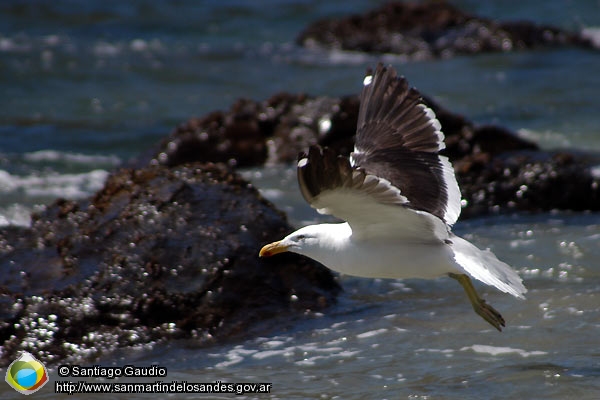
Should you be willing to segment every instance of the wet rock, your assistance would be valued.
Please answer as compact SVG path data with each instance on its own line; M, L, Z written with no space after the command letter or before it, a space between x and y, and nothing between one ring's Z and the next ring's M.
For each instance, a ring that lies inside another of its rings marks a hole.
M297 43L305 47L333 49L378 53L392 53L404 56L411 60L419 60L450 57L459 54L472 54L484 52L502 52L535 48L543 46L572 45L593 48L593 42L577 33L568 32L552 26L540 25L527 21L499 22L466 13L447 3L435 1L418 3L392 2L360 15L351 15L346 17L325 19L312 23L297 37Z
M600 210L600 202L597 201L599 179L591 173L590 161L564 151L560 156L539 150L537 145L500 126L475 124L463 116L449 111L426 96L424 102L434 110L443 128L446 145L444 153L453 161L463 196L469 203L463 213L465 217L509 210L545 211L555 209ZM331 147L341 154L347 155L352 151L359 106L359 96L349 96L340 98L314 97L281 93L261 103L242 99L228 111L220 113L223 126L215 123L211 116L192 120L174 131L154 153L151 164L177 165L180 160L213 161L230 160L230 165L257 166L266 164L295 162L298 153L315 144ZM230 150L224 158L219 149L228 147L231 141L226 134L228 121L237 121L240 110L244 110L244 120L253 121L249 136L255 142L238 151ZM189 146L179 146L181 136L193 141L201 150L194 153L188 152ZM190 126L197 132L211 131L211 140L201 142ZM555 189L569 192L551 196ZM526 196L522 187L528 187ZM573 162L566 162L569 157Z
M241 167L264 163L267 156L267 149L265 141L265 133L270 131L269 122L264 110L258 103L240 98L231 108L229 113L217 111L209 114L202 118L193 118L177 127L161 144L161 150L155 157L154 164L173 166L196 160L209 160L226 163Z
M0 284L0 337L3 343L0 365L5 366L22 350L27 350L47 362L92 360L119 348L130 347L141 349L172 339L189 338L200 344L223 341L273 327L281 319L298 317L310 310L320 310L331 304L340 288L328 270L312 261L290 253L274 260L258 259L257 252L265 243L278 239L291 230L283 214L262 198L251 185L223 166L207 163L182 165L171 168L157 167L118 170L109 178L104 188L91 199L78 202L59 200L44 212L34 216L31 228L5 228L0 231L0 267L3 272Z
M537 152L506 153L492 158L487 152L465 158L454 164L463 196L469 205L463 210L462 217L468 217L510 211L521 211L534 212L556 210L568 210L579 211L600 209L600 178L592 172L590 164L585 157L566 152Z
M255 166L277 162L290 162L296 160L298 153L315 143L331 145L349 152L352 144L359 104L357 97L337 99L324 97L312 97L302 94L278 93L262 103L241 98L226 112L219 111L211 113L202 118L193 118L173 130L168 137L163 140L151 157L150 164L172 166L192 161L225 162L232 166L241 167Z

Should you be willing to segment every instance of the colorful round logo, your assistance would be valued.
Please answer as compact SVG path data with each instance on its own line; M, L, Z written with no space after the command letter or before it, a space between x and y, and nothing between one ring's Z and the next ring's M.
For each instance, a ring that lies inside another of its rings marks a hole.
M44 365L40 361L36 359L28 352L23 352L20 357L11 363L7 370L5 380L12 388L19 392L27 395L35 392L45 385L48 381L48 375Z

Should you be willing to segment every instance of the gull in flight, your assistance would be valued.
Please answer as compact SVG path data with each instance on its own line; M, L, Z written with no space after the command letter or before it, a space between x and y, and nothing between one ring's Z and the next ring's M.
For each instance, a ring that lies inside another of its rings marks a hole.
M433 111L424 104L418 91L409 87L405 78L399 77L394 69L379 64L374 73L367 73L361 95L354 151L348 157L338 156L330 149L313 146L299 157L297 172L301 192L308 203L320 213L332 215L346 222L310 225L297 230L279 241L268 244L261 249L259 255L265 257L288 251L305 255L340 273L362 277L407 279L411 278L432 279L445 276L455 279L464 289L475 312L498 330L506 325L502 315L478 295L472 283L473 278L519 298L527 291L517 273L488 250L480 250L468 241L453 234L451 228L461 213L461 196L451 163L438 152L446 147L440 124Z

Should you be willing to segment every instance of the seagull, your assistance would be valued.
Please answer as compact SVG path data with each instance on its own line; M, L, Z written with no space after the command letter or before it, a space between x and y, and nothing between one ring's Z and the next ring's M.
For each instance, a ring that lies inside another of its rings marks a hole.
M301 192L306 201L321 214L332 215L346 222L317 224L303 227L276 242L265 245L259 252L259 257L269 257L282 252L294 252L311 258L339 273L367 278L433 279L445 276L455 279L463 288L475 312L500 332L506 324L501 314L479 296L472 282L473 278L523 300L527 290L517 272L500 260L490 250L481 250L468 241L452 233L451 228L461 213L461 193L451 164L447 158L438 153L445 148L441 125L432 110L425 105L418 91L410 87L405 77L399 77L393 67L379 64L374 73L367 71L361 95L354 150L349 157L338 156L333 150L315 145L298 156L297 175Z

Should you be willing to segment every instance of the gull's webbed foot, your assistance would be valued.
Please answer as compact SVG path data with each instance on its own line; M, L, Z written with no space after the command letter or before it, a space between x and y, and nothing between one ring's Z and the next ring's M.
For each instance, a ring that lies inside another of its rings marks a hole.
M505 326L505 321L501 314L490 305L485 302L477 293L470 279L467 275L450 273L449 276L459 282L464 289L472 305L475 312L499 331Z

